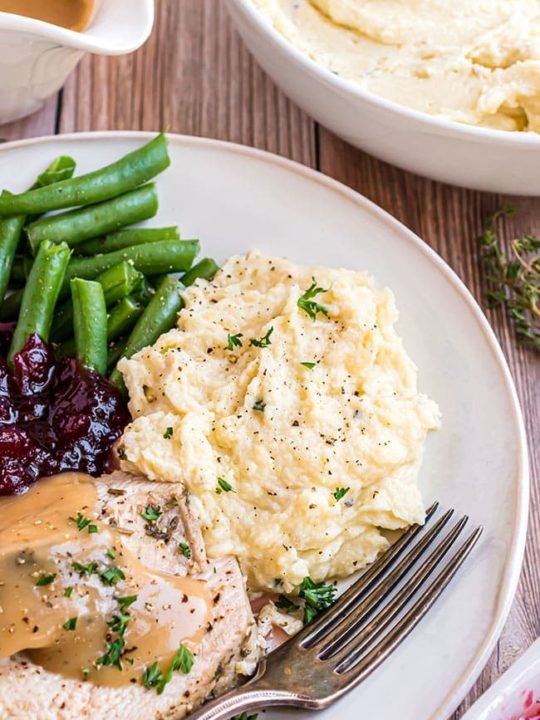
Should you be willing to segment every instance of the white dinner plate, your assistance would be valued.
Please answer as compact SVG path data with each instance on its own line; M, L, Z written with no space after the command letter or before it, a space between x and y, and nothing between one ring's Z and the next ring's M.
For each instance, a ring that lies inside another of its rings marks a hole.
M221 261L230 255L256 247L267 253L286 256L297 262L369 270L380 285L388 285L395 293L400 314L399 329L407 349L419 367L419 389L437 400L443 414L442 428L429 436L420 481L426 503L438 498L444 507L453 506L486 528L479 545L446 593L398 651L358 688L333 707L321 713L267 712L264 719L315 718L322 720L397 720L446 720L478 676L500 634L516 588L525 541L528 494L526 442L516 394L505 360L487 321L463 284L444 262L409 230L363 197L324 176L279 157L244 147L206 139L170 136L171 167L159 178L160 216L151 223L178 224L184 237L200 237L203 253ZM54 137L8 144L0 147L0 187L16 191L23 190L56 155L69 154L76 158L81 173L114 160L151 137L148 133L113 132Z

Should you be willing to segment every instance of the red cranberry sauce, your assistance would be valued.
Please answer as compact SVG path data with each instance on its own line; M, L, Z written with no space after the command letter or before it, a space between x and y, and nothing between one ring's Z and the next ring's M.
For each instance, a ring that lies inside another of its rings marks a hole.
M13 373L9 372L5 359L14 327L10 324L0 324L0 496L23 492L38 478L69 470L84 472L97 476L112 469L111 449L129 420L128 411L119 393L107 380L93 371L83 368L76 359L64 358L57 362L51 348L36 335L31 336L22 351L15 356Z

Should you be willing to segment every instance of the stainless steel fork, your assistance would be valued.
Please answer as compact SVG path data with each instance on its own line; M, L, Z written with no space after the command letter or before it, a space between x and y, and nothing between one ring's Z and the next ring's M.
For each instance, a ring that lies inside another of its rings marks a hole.
M449 510L437 518L438 503L428 509L425 526L411 526L348 590L339 597L336 603L313 622L262 661L254 678L244 685L210 702L190 716L190 720L223 720L239 713L277 706L293 707L316 710L324 709L361 682L382 663L408 635L440 596L473 548L482 532L481 526L476 528L463 539L463 531L468 520L467 515L450 524L455 510Z

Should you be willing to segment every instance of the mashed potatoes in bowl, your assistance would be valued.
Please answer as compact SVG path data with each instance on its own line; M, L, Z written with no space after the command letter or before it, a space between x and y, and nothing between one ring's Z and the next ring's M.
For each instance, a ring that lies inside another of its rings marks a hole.
M131 421L117 450L123 468L162 481L181 481L202 526L209 556L237 555L251 590L294 591L307 575L316 581L347 576L374 560L389 545L383 530L400 529L424 520L424 509L416 480L427 432L439 426L439 410L434 402L417 391L417 371L396 331L397 310L391 290L377 288L367 273L298 265L254 252L231 258L211 282L199 281L187 291L177 328L160 337L156 344L119 363L130 395Z

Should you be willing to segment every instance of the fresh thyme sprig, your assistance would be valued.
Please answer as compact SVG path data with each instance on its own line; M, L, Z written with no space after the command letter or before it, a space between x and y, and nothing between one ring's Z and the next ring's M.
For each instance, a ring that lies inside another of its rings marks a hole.
M505 306L513 320L516 333L519 339L531 345L540 352L540 239L532 235L527 235L514 239L511 244L512 257L507 258L496 232L497 221L503 217L512 217L517 213L514 207L504 207L489 216L484 226L484 231L481 239L483 256L488 275L489 288L487 294L488 301L492 307L501 305Z

